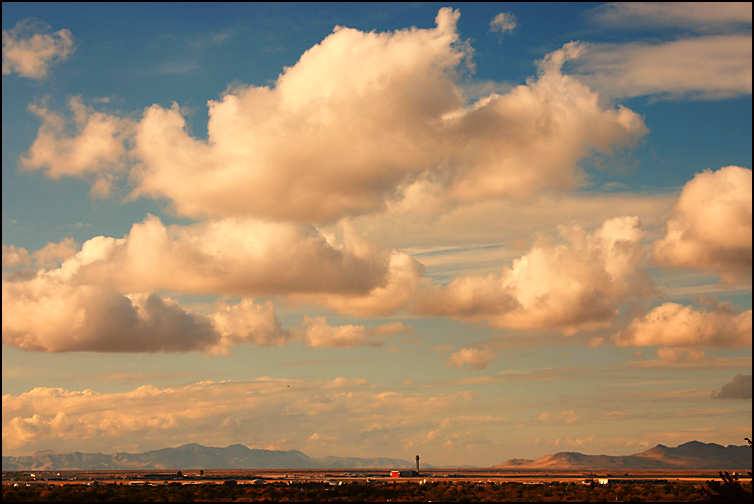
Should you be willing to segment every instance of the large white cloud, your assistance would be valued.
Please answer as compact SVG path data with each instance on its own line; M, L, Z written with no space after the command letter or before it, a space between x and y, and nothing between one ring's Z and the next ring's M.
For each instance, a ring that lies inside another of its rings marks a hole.
M654 243L654 256L661 265L674 268L689 268L718 273L726 283L751 284L752 244L752 170L735 166L728 166L714 172L708 171L698 174L685 185L667 225L665 237Z
M306 51L297 63L282 72L273 86L234 86L219 99L209 101L208 141L189 136L179 105L166 108L152 104L137 121L95 111L72 98L73 124L43 105L30 107L43 120L36 141L20 161L29 169L42 169L49 177L73 176L90 178L95 196L108 196L119 169L130 162L134 195L168 199L180 214L193 217L249 216L309 222L333 221L346 215L364 214L404 201L410 206L431 199L439 211L455 203L500 198L524 200L536 192L577 188L586 177L578 163L596 151L606 153L628 146L648 131L640 117L625 107L603 108L597 94L560 71L564 62L583 54L583 44L570 43L542 59L538 76L504 94L493 93L476 100L466 95L458 80L471 64L472 49L456 33L459 12L445 7L437 15L435 28L378 33L338 27L325 40Z
M286 68L272 87L238 86L229 90L219 101L209 101L208 141L190 137L177 104L168 109L155 105L148 108L138 126L134 152L142 162L134 172L135 195L169 198L179 213L189 216L251 215L301 221L324 221L383 208L386 201L429 191L448 201L476 201L482 198L525 198L540 190L574 188L584 180L578 162L595 151L607 152L627 146L647 131L640 117L626 108L603 109L596 93L560 72L563 62L580 54L580 45L571 43L544 59L538 77L506 94L492 94L471 103L457 82L471 51L455 32L459 13L445 7L438 12L435 28L378 33L337 27L329 37L307 51L293 67Z
M258 303L247 297L236 303L217 302L207 313L189 312L177 302L154 293L124 295L102 286L61 284L53 275L40 274L31 280L3 281L2 296L3 319L2 324L3 344L25 350L54 353L75 351L152 353L197 351L210 355L223 355L231 353L234 346L248 344L267 346L300 343L308 346L337 348L361 346L381 346L380 338L412 332L411 328L399 323L385 324L370 328L352 324L331 327L324 317L304 317L299 324L289 329L283 328L271 302Z
M642 255L641 239L644 234L636 217L618 217L606 221L591 234L579 226L561 226L558 230L567 243L551 243L543 240L535 244L527 253L504 268L501 274L463 276L453 280L446 286L428 288L425 296L418 301L415 308L418 313L449 316L463 320L483 320L493 327L525 329L557 329L567 334L583 329L594 328L610 324L623 304L648 292L649 286L639 266Z
M386 250L358 236L348 227L333 228L325 235L308 226L234 219L183 226L165 226L158 218L150 216L121 239L99 236L86 241L77 252L71 239L48 245L30 255L26 250L4 245L4 264L15 269L3 277L3 343L24 349L51 352L75 351L140 352L179 351L200 351L213 354L229 353L229 347L240 344L283 345L293 341L324 348L375 344L373 336L398 334L409 331L408 327L385 325L369 329L358 325L330 327L323 318L311 318L290 329L283 329L270 301L258 305L250 296L298 294L301 300L317 300L317 293L344 311L385 314L400 308L415 290L420 268L408 255ZM244 297L237 303L219 301L200 312L190 312L160 293L167 291ZM31 263L32 257L41 269L34 271L17 268Z
M4 75L13 73L17 73L23 77L39 80L47 77L50 67L68 58L74 50L74 39L70 30L62 29L49 34L50 27L40 21L32 19L19 21L13 29L2 32L2 71Z

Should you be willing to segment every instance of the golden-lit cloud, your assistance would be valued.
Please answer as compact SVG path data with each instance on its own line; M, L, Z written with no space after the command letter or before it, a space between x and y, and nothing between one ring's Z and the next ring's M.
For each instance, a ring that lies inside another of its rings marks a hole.
M174 300L162 297L155 293L124 295L100 286L83 285L77 286L58 282L50 275L40 275L31 280L3 281L3 344L25 350L54 353L75 351L152 353L197 351L210 355L228 355L237 345L283 346L294 342L313 347L339 348L361 346L382 346L382 338L413 332L411 328L398 322L369 327L351 324L336 326L327 325L325 317L305 317L291 329L283 329L271 302L258 303L246 297L237 303L216 302L208 313L190 312Z
M60 262L75 254L78 250L78 246L71 236L56 243L49 243L41 249L34 252L32 256L37 266L46 267Z
M360 346L381 346L382 342L376 337L410 333L411 329L401 323L386 324L372 328L367 328L363 326L350 324L335 326L328 325L325 317L321 316L313 317L305 316L298 326L291 329L292 338L305 342L308 346L317 347L336 347L340 348Z
M587 53L574 64L574 73L603 96L618 98L650 95L656 98L691 98L713 99L752 94L752 39L751 35L752 9L750 3L726 2L612 2L596 6L591 12L591 19L614 30L635 31L642 34L653 33L656 37L627 43L590 45ZM675 31L673 39L663 39L660 34L669 28Z
M228 347L245 343L260 345L269 345L284 346L291 338L289 332L283 329L276 315L273 304L269 301L260 304L249 298L244 298L240 302L233 304L217 302L210 316L214 327L219 334L219 340L214 348L209 348L208 353L229 353Z
M208 141L190 136L178 105L166 109L156 104L147 109L138 124L133 153L141 162L134 170L135 195L169 199L179 214L193 217L247 215L284 220L323 222L382 209L391 202L435 199L440 210L446 202L469 202L498 198L522 200L540 191L577 188L586 178L578 163L595 152L609 153L628 146L648 131L640 117L625 107L603 109L595 92L560 72L563 63L581 53L579 44L569 44L543 59L538 76L504 94L493 93L471 102L458 82L472 51L459 37L455 27L460 14L446 7L438 11L436 28L377 33L337 27L331 35L305 52L294 66L285 69L273 86L234 86L219 100L209 101Z
M628 327L615 336L617 346L647 346L711 348L742 347L751 345L752 323L752 310L739 312L720 302L709 310L698 310L692 307L671 302L667 302L653 309L644 315L633 320ZM671 355L667 354L660 355L663 360L676 360L677 351Z
M115 352L178 352L204 349L217 343L218 336L207 317L185 312L175 302L155 294L129 297L103 287L93 286L77 286L58 282L43 276L31 280L3 283L3 319L2 324L3 344L31 351L57 352L78 351Z
M698 174L685 185L666 227L666 236L654 243L654 256L661 265L673 268L692 268L719 274L724 282L731 284L751 284L752 244L752 170L735 166L728 166L715 171L707 171Z
M69 101L72 120L39 104L29 108L44 121L32 146L20 159L26 169L38 169L54 179L63 176L86 177L91 183L93 197L107 197L128 165L134 197L167 198L179 214L196 218L240 216L319 223L395 207L432 209L439 214L459 203L472 203L487 199L524 200L537 193L578 188L587 178L579 163L596 152L608 154L629 146L648 131L639 115L624 107L604 108L595 92L560 71L564 63L583 54L584 44L569 43L542 59L537 76L507 92L492 92L480 97L467 95L460 81L473 67L471 47L456 32L460 12L445 7L438 12L435 28L376 33L338 27L327 38L304 53L295 65L285 68L273 85L260 87L239 84L229 88L219 100L209 100L208 140L191 137L178 103L167 109L157 104L147 107L140 119L134 120L92 110L75 97Z
M161 290L234 296L251 296L296 293L343 293L363 295L384 284L390 274L391 252L349 232L324 235L311 226L235 218L191 224L166 226L156 216L149 216L143 222L133 225L129 233L122 238L99 236L85 242L80 251L66 260L59 269L48 272L71 282L112 286L122 292L145 292Z
M636 217L619 217L605 221L601 227L591 233L578 226L560 226L559 231L563 240L560 244L542 240L534 244L526 254L504 267L501 274L463 276L454 279L446 286L428 288L424 296L417 302L416 312L427 315L444 315L461 320L486 321L491 327L526 329L557 329L567 334L580 330L608 325L616 316L619 308L631 299L648 293L649 285L640 267L642 252L641 239L644 234Z
M35 140L28 151L20 160L20 166L30 170L43 170L47 176L56 179L63 176L88 177L92 179L92 195L98 197L106 197L110 195L112 182L115 173L125 167L126 141L133 133L133 124L130 120L97 111L83 104L80 98L72 97L68 104L73 114L72 121L51 111L43 105L30 105L29 110L38 116L42 121Z
M495 358L495 353L487 349L468 348L465 348L453 353L448 360L447 366L461 367L465 365L469 365L479 369L485 369L490 361Z
M46 78L50 68L68 58L74 52L74 38L70 30L62 29L50 34L50 27L37 20L27 19L18 22L13 29L2 32L2 75L8 75L15 73L23 77L38 80Z
M387 261L391 253L347 233L320 235L311 227L232 220L194 225L165 227L156 217L150 217L123 238L96 237L84 243L79 251L71 239L49 244L34 253L4 245L4 266L15 268L31 265L31 257L41 269L13 271L3 277L3 344L28 350L50 352L81 351L114 352L174 352L199 351L210 354L227 354L235 344L284 345L293 341L322 348L381 344L378 338L411 332L410 328L398 322L367 328L360 325L328 326L323 317L306 318L288 331L281 326L271 300L260 304L248 296L252 293L280 294L322 292L348 300L361 311L392 311L407 301L398 290L404 283L391 287L394 270ZM244 296L236 303L218 301L201 313L187 311L176 302L157 293L163 291ZM403 263L412 271L417 270L409 256L403 255Z
M12 245L8 245L2 244L2 266L10 268L18 266L30 264L31 260L28 252L25 248Z
M16 166L6 172L16 212L5 215L3 258L4 454L22 455L41 450L100 452L141 451L193 443L301 450L310 455L390 456L436 464L492 464L562 446L615 450L694 435L699 425L707 440L728 443L749 427L751 388L751 309L695 297L704 294L751 304L751 169L732 166L693 175L707 167L675 164L657 179L652 154L670 161L663 131L634 153L656 118L656 99L688 100L732 97L744 102L751 92L751 5L730 4L614 3L572 9L593 22L595 42L568 41L574 30L561 26L527 53L519 44L542 29L522 5L517 13L472 9L469 21L447 6L422 19L421 10L384 17L379 29L370 30L368 16L349 17L358 28L311 23L306 36L271 39L261 31L205 26L155 31L156 41L127 54L101 37L75 33L88 51L84 60L58 66L75 48L71 32L25 22L3 33L3 83L19 89L4 131ZM119 71L157 86L136 95L126 80L109 90L92 85L77 90L95 61L107 87ZM260 12L266 27L294 17ZM642 115L617 103L640 95ZM87 183L98 201L73 200ZM725 114L710 101L704 112ZM700 386L699 373L718 377ZM712 124L700 117L698 134Z
M204 381L172 388L162 388L150 385L123 392L105 393L40 387L18 395L3 394L3 450L34 450L49 447L59 450L84 450L105 440L113 447L131 446L136 452L193 442L207 444L206 435L211 432L212 446L232 444L242 438L248 447L268 446L271 439L288 439L279 449L317 450L312 455L350 455L401 452L401 445L425 438L427 421L455 416L469 399L466 394L419 394L379 390L363 378L322 380L278 379L262 377L249 381ZM337 440L338 448L322 447L316 440L323 437ZM423 419L412 415L422 410Z
M715 99L750 94L752 90L752 35L742 34L709 35L657 43L638 42L622 44L590 44L584 54L575 62L573 71L575 76L605 97L619 98L649 95L675 98L687 96L708 99Z
M407 254L396 251L392 251L384 279L367 292L363 293L338 293L322 292L314 294L300 293L292 293L287 297L288 301L294 304L309 304L329 308L339 313L357 316L365 316L369 317L387 315L405 307L413 301L416 296L421 294L420 286L427 282L423 278L423 269L421 265Z

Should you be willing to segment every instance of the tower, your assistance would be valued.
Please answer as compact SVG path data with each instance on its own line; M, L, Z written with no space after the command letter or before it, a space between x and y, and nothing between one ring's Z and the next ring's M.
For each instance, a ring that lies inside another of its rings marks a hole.
M416 472L419 473L419 462L420 458L419 455L416 455Z

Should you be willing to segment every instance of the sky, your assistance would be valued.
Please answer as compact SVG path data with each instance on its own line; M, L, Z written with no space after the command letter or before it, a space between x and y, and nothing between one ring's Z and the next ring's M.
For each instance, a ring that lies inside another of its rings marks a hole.
M41 451L140 452L192 443L301 451L310 456L392 457L439 466L486 466L563 451L619 456L693 440L742 446L752 425L752 156L752 3L176 3L3 3L2 103L2 455L21 456Z

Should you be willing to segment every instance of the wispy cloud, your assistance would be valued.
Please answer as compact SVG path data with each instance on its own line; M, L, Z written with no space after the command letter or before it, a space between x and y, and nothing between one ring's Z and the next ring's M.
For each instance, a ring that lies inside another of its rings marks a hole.
M490 31L495 32L503 33L513 31L517 26L517 19L513 13L498 13L490 22Z
M615 98L646 96L675 99L686 98L715 99L752 94L752 34L732 34L694 37L664 42L638 42L622 44L590 44L584 54L572 64L572 71L579 79L600 92L601 96Z
M752 11L750 3L676 2L614 2L601 5L591 11L590 18L598 24L621 30L624 34L654 32L656 36L620 44L591 44L588 50L573 65L575 74L603 96L614 98L646 96L675 99L687 98L716 99L751 94L752 90L752 42L751 33ZM662 29L673 27L677 34L671 39L659 36Z
M624 27L629 28L652 26L665 27L680 27L703 31L730 30L730 29L751 27L752 19L752 7L750 3L742 2L609 2L595 8L590 15L598 22L611 25L616 28Z
M156 66L154 70L156 73L165 75L182 74L187 74L195 72L200 69L200 65L198 61L194 60L175 60L162 63Z

